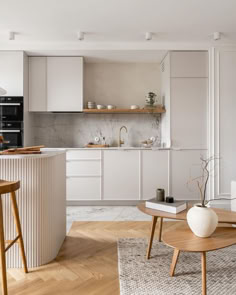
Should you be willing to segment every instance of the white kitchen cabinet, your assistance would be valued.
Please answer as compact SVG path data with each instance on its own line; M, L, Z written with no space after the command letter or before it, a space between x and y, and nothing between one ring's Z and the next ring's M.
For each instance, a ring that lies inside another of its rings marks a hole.
M57 111L78 112L83 110L83 57L47 57L47 84L48 106L48 111Z
M41 111L56 112L81 112L83 109L83 57L30 57L30 64L29 68L30 72L29 84L30 94L29 98L30 100L30 111L43 112Z
M6 90L8 96L23 96L23 89L24 71L23 66L24 68L24 55L23 51L1 51L0 54L0 87Z
M206 158L206 151L192 150L181 150L179 151L171 151L170 164L170 193L175 199L182 200L200 200L200 196L196 181L194 182L189 182L192 178L198 177L202 175L200 156L202 155Z
M208 77L208 52L194 51L177 51L175 52L171 52L170 58L170 66L171 64L170 70L171 78L189 78Z
M69 149L66 156L67 160L66 168L67 182L67 200L71 201L78 200L84 200L82 201L91 200L101 200L101 183L102 175L101 164L102 166L101 157L101 150L93 150L79 149L81 150L73 149Z
M164 101L166 109L166 113L162 115L162 143L168 146L188 149L207 148L207 133L208 129L207 122L208 90L208 52L199 52L193 51L189 52L185 51L183 52L180 51L176 52L169 52L163 61L161 65L162 97Z
M67 179L67 200L70 201L78 200L82 201L91 200L100 200L101 198L100 194L101 186L101 182L99 177L74 177L68 176Z
M84 160L86 161L80 160L73 160L71 161L67 161L67 174L70 175L74 175L81 176L79 175L85 176L83 175L96 176L100 176L101 172L101 161L99 160Z
M171 131L170 129L172 145L176 147L199 148L207 148L207 103L208 83L208 79L204 78L179 78L175 79L171 79L171 114L170 118L171 126Z
M103 200L138 200L140 192L139 183L140 176L139 163L139 150L104 150L103 171Z
M29 107L29 111L37 112L46 112L47 110L47 57L29 57Z
M169 151L161 151L143 150L141 159L141 181L142 195L142 199L146 200L147 199L154 198L156 195L156 189L161 188L165 189L166 196L168 193L168 155Z

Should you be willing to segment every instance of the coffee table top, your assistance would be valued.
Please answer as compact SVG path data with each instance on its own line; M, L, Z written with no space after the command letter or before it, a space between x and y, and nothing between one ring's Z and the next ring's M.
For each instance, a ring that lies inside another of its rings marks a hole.
M236 228L228 227L218 227L211 237L207 238L202 238L195 236L189 228L185 226L166 232L162 237L162 241L169 246L177 249L181 251L198 252L204 252L211 251L227 247L236 244Z
M145 202L142 202L137 205L137 206L140 211L151 216L155 216L159 217L172 219L179 220L186 220L187 211L192 207L192 206L193 205L188 203L188 205L187 209L177 214L174 214L162 211L151 209L145 207ZM228 210L215 208L212 208L216 213L218 216L218 222L221 223L236 224L236 212Z

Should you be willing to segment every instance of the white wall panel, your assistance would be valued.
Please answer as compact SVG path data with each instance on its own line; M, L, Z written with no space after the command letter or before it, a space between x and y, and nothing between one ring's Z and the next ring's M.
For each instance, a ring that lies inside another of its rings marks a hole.
M225 194L230 194L230 185L232 180L236 180L236 159L235 155L236 147L236 138L235 134L236 118L236 79L235 81L236 73L236 51L225 51L221 50L219 57L219 82L218 89L219 93L218 110L218 124L219 129L216 129L218 140L218 151L220 158L218 169L219 173L218 185L219 190L218 192L220 195Z

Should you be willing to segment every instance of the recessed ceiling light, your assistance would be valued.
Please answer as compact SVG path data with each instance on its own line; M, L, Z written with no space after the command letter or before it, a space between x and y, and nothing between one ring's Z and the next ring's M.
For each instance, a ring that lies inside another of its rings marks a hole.
M145 38L147 41L152 40L152 38L153 34L150 32L146 32L145 34Z
M15 40L15 32L11 32L13 31L9 32L9 40Z
M79 31L77 34L78 40L82 41L83 39L84 41L84 32Z
M214 32L213 35L213 39L216 41L221 39L221 33L219 32Z

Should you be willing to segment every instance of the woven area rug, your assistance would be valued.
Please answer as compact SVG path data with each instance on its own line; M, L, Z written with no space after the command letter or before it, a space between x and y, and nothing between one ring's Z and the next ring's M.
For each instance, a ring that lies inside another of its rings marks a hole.
M145 253L146 255L147 240L134 238L119 239L118 244L119 274L121 295L180 295L201 294L201 253L195 253L180 252L180 254L175 273L175 277L170 277L169 274L173 253L173 249L163 244L155 241L153 244L150 260L146 260ZM207 253L207 287L208 295L231 295L236 294L236 246L232 246L227 248Z

